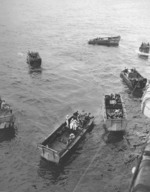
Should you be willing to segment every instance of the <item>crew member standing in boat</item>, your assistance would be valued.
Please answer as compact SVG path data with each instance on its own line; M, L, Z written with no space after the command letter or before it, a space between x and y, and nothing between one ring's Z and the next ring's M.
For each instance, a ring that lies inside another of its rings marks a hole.
M66 115L66 125L69 129L69 115Z
M72 118L70 124L70 129L74 131L76 131L78 126L78 123L76 119Z
M1 103L1 109L4 109L5 104L6 104L4 99Z

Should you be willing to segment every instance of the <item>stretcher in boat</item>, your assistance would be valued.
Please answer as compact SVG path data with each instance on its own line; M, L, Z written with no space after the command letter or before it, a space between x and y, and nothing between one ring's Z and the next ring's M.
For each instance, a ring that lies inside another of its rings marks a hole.
M148 57L149 55L150 47L149 43L142 43L140 47L139 46L138 54L142 56Z

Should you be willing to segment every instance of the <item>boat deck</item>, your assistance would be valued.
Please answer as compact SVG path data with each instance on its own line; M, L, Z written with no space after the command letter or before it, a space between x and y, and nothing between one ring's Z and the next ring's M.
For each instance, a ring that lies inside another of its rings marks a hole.
M84 128L80 130L78 129L75 131L68 128L66 128L62 134L57 136L53 141L54 142L49 141L46 145L49 147L47 148L50 148L60 153L61 152L67 148L72 142L73 141L79 136L82 131L83 133ZM70 135L71 133L74 134L75 137L72 139L70 139Z
M65 131L62 135L58 136L52 143L48 143L48 147L55 150L56 151L60 152L67 147L68 143L69 136L69 132L67 131Z
M68 144L67 142L65 143L64 143L60 141L57 140L49 147L56 151L60 153L61 151L66 149Z

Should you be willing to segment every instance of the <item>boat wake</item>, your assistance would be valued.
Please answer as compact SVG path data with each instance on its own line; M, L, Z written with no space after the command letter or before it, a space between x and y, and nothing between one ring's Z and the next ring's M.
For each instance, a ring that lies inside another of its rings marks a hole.
M142 56L150 56L150 53L147 53L141 52L138 50L136 50L136 54L137 53Z
M20 52L18 52L17 55L20 56L24 56L24 53Z

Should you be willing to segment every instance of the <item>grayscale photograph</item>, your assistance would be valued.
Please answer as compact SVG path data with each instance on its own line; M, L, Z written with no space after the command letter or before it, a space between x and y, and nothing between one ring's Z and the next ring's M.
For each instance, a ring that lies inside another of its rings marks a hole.
M39 0L0 0L0 122L0 192L150 192L150 0Z

